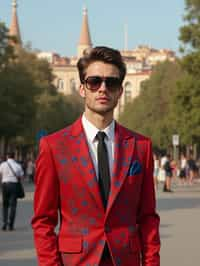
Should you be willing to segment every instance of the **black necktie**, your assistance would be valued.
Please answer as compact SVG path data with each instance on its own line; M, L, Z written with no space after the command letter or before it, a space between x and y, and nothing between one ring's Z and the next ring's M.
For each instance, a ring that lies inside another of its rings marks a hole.
M98 169L99 185L102 198L104 207L106 208L109 194L110 190L110 176L109 165L108 154L105 142L104 143L104 139L106 136L105 132L99 131L96 136L97 140L98 140L97 153L98 165Z

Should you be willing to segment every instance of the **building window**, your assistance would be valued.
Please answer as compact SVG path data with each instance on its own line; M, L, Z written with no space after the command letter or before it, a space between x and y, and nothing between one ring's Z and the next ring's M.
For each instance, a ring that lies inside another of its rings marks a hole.
M76 92L76 84L75 79L71 79L70 82L70 91L73 95L74 92Z
M126 82L124 88L125 88L124 93L124 104L125 104L131 101L132 99L132 84L130 82Z
M57 88L59 91L63 91L64 89L64 80L60 79L58 79L57 84Z

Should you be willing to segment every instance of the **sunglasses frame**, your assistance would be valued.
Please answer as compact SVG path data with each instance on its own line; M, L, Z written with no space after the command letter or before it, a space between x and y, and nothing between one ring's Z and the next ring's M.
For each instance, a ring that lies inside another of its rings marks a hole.
M106 77L96 76L88 76L84 81L84 83L87 89L91 91L98 91L102 84L103 81L108 91L113 92L117 91L122 86L121 81L119 77L111 76ZM95 79L96 77L96 84L97 85L93 84L93 88L91 84L89 86L88 83L89 79ZM112 81L116 82L112 85ZM108 83L111 82L111 84ZM99 84L98 82L99 80Z

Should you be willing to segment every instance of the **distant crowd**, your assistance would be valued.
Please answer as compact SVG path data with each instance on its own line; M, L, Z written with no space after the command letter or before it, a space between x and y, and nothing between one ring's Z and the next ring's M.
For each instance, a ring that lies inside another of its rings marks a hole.
M157 153L153 153L154 165L154 181L156 191L160 182L164 183L163 190L165 192L172 192L171 185L173 178L179 178L182 185L192 185L197 178L200 178L200 160L195 160L192 155L187 156L182 153L178 162L173 159L169 154L161 155ZM24 179L32 183L34 182L35 166L35 162L30 156L29 158L22 160L17 161L21 166L24 172ZM2 157L0 157L0 165L5 159Z
M163 183L163 192L172 192L172 188L171 187L173 178L179 178L180 182L180 184L185 185L193 185L194 182L200 177L199 166L199 161L194 159L192 155L186 156L186 155L182 153L179 160L177 161L171 158L170 154L166 154L162 156L160 156L156 153L154 153L154 179L155 189L157 190L159 181Z

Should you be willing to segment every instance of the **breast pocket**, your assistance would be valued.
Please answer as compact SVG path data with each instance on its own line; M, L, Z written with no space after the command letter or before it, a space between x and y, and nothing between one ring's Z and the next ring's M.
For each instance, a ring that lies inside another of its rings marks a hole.
M135 174L137 175L132 175L128 176L128 182L131 186L131 184L136 184L134 183L139 184L141 183L142 176L140 175L142 174Z

